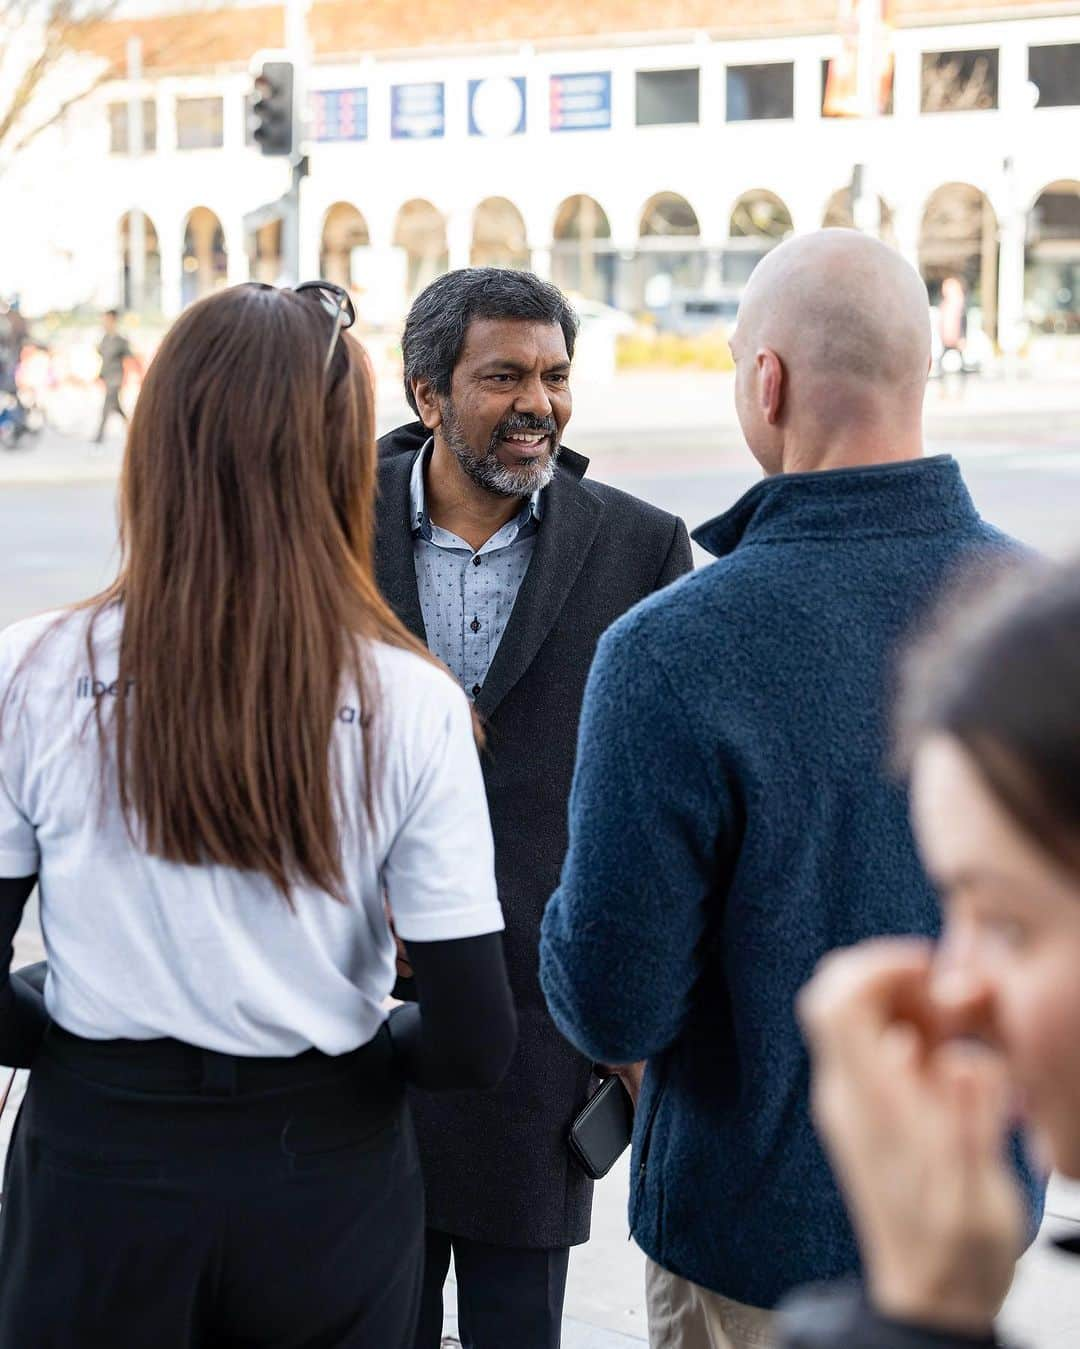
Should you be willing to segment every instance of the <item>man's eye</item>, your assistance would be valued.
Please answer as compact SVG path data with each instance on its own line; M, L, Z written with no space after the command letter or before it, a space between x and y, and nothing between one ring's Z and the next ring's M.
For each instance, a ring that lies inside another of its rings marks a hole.
M568 375L564 373L552 374L548 376L549 381L554 383L566 385L570 379Z
M491 376L492 381L499 383L504 383L511 382L514 377L509 374L504 373L502 374L496 374Z

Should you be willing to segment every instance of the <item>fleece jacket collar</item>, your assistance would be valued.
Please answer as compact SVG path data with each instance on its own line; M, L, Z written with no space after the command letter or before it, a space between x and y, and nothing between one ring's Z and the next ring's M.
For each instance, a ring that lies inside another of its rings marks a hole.
M858 468L775 475L756 484L730 510L694 530L693 539L704 549L719 559L746 543L780 543L815 539L842 542L861 536L933 534L974 525L979 518L954 458L948 454L923 459Z

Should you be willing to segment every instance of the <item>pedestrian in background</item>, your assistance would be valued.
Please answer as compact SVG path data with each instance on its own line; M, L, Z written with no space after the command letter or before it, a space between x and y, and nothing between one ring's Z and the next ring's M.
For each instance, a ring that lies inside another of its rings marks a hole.
M1015 556L1016 545L981 521L951 457L923 458L922 407L931 354L925 288L914 270L887 246L854 231L828 230L787 242L761 262L744 292L734 339L737 411L748 446L766 474L732 509L694 533L718 561L634 610L601 641L583 709L567 861L543 925L541 979L556 1023L586 1054L616 1064L648 1059L635 1131L631 1231L646 1253L650 1334L653 1349L767 1345L773 1306L795 1284L855 1272L859 1259L849 1220L810 1120L806 1057L794 1014L794 998L819 959L834 946L876 933L935 932L938 908L915 853L902 792L886 773L886 711L891 663L902 639L962 561Z
M911 766L913 816L923 857L943 900L944 928L939 944L875 941L828 958L801 998L801 1012L813 1053L815 1113L850 1205L866 1267L866 1290L823 1290L786 1308L782 1336L786 1349L994 1349L993 1319L1009 1289L1026 1230L1026 1206L1007 1161L1007 1134L1019 1112L1041 1158L1065 1177L1080 1179L1080 719L1080 566L1073 564L976 600L971 595L922 643L909 664L900 716L902 749ZM1072 1234L1057 1243L1067 1252L1080 1254L1080 1241Z
M593 1086L593 1063L565 1042L546 1011L537 976L540 915L562 867L579 706L590 662L601 633L632 605L690 569L689 539L681 520L584 476L588 461L561 444L572 406L570 383L577 319L560 291L527 272L471 268L442 276L415 300L403 336L406 394L420 420L382 438L379 476L377 566L380 586L402 622L444 662L461 684L485 727L484 778L493 824L499 896L505 914L507 958L520 1030L517 1054L495 1092L411 1093L427 1190L427 1265L417 1349L439 1349L443 1322L443 1286L453 1253L461 1343L468 1349L558 1349L570 1247L589 1237L592 1184L569 1154L567 1131Z
M411 1349L423 1270L423 1190L403 1081L434 1089L492 1085L513 1052L514 1017L502 954L492 841L469 706L459 688L396 619L375 588L371 554L375 460L372 385L365 353L340 331L353 312L344 291L318 283L287 292L245 284L192 305L170 330L153 361L132 422L121 484L123 558L118 579L104 593L61 613L16 624L0 637L0 1061L33 1067L9 1160L0 1223L0 1345L126 1345L179 1349L238 1343L300 1349ZM12 939L36 881L49 967L44 991L8 978ZM396 957L383 899L388 896L417 972L420 1003L385 1013Z
M108 420L111 414L117 414L125 424L128 419L120 400L127 361L138 361L129 341L118 329L119 315L116 309L107 310L103 318L104 333L98 347L101 363L100 378L104 386L104 398L98 430L93 442L98 445L103 442Z

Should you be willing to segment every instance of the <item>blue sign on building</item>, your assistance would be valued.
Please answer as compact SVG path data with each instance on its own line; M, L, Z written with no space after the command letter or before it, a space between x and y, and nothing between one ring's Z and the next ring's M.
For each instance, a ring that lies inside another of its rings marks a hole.
M314 140L325 142L366 140L368 135L368 94L366 88L312 91L311 106Z
M445 85L441 82L394 85L391 89L391 137L395 139L422 139L443 137L445 130Z
M526 79L522 77L493 76L488 78L469 81L469 136L500 138L523 134L526 129Z
M612 123L611 108L611 71L552 75L550 81L550 127L552 131L591 130L610 129Z

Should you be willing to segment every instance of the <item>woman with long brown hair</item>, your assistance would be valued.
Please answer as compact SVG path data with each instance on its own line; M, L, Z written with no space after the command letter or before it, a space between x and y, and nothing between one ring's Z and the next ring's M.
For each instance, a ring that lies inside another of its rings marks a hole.
M514 1022L502 957L491 838L469 707L456 684L402 628L375 588L372 566L374 446L371 373L363 352L342 330L352 313L346 294L321 282L289 291L242 285L193 305L170 330L149 370L132 423L121 484L122 563L115 583L95 599L0 634L0 942L0 1059L34 1068L8 1164L0 1229L0 1343L46 1345L257 1345L393 1349L410 1344L422 1262L422 1188L402 1089L406 1079L432 1089L494 1083L513 1052ZM35 882L49 964L44 999L8 973L11 939ZM420 1002L385 1015L395 964L387 901L415 971Z

